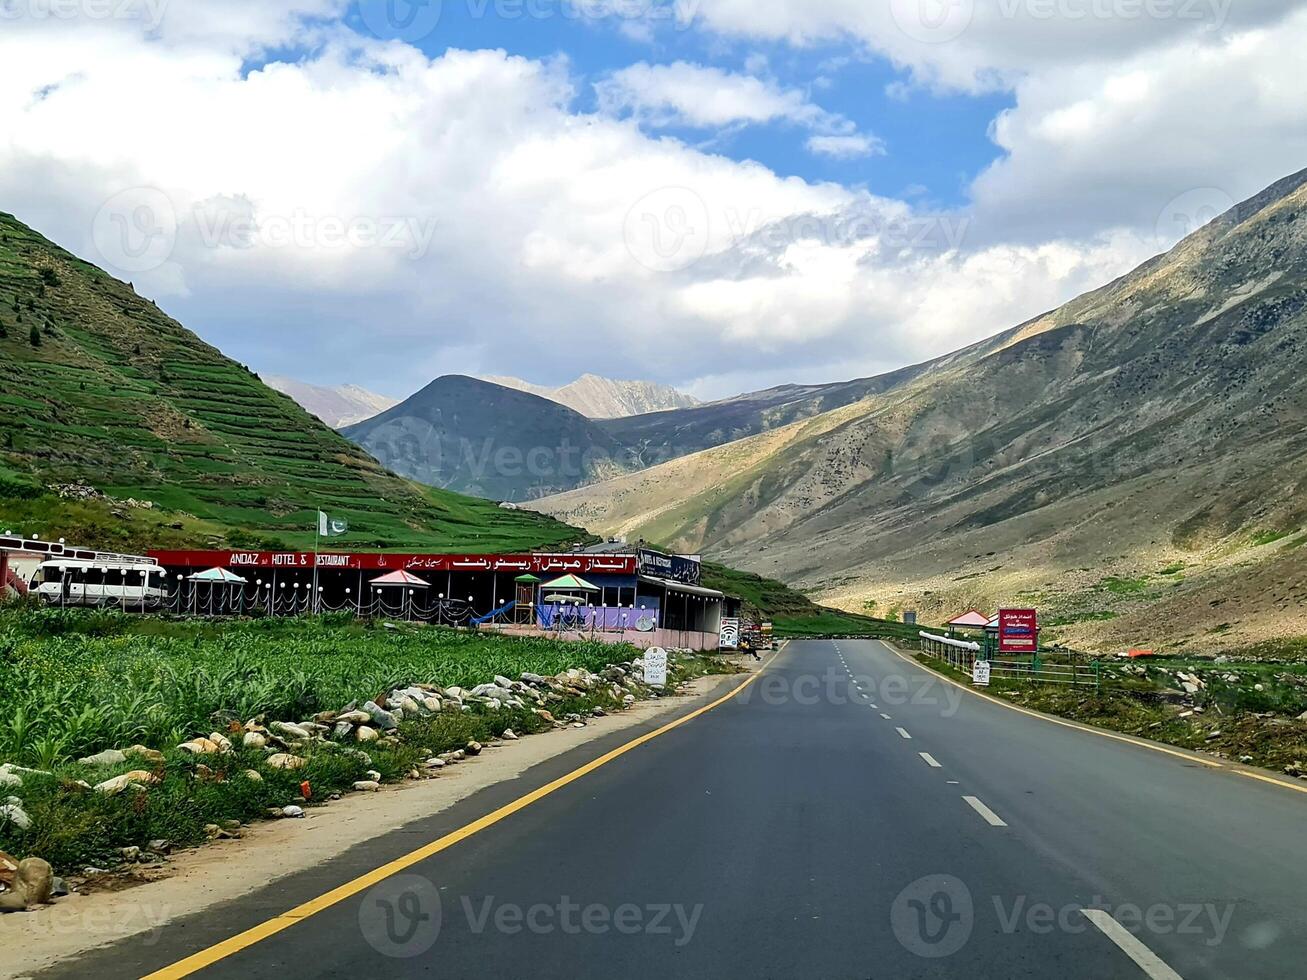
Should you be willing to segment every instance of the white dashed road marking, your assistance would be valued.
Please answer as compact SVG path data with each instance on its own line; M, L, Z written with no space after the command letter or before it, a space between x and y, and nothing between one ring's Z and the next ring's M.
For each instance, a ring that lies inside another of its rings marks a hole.
M1152 980L1182 980L1182 978L1137 938L1113 918L1107 911L1100 909L1082 909L1082 913L1101 931L1129 956L1144 972Z
M892 720L890 715L882 712L881 717L885 720Z
M941 764L929 753L925 752L918 753L927 765L933 768L942 768Z
M896 729L897 731L903 739L911 739L912 737L904 728L900 727Z
M1008 825L1004 821L979 799L973 796L964 796L963 799L992 826L997 827L1005 827Z

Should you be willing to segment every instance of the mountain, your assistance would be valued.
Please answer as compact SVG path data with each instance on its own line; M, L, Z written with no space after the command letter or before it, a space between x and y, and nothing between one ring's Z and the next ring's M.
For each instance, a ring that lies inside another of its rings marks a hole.
M270 387L291 397L304 409L335 430L368 419L398 404L396 399L374 393L355 385L319 386L280 376L271 376L263 379Z
M310 546L318 508L350 521L351 533L342 543L355 548L407 547L436 550L514 550L576 541L577 531L539 515L505 509L403 480L159 310L124 283L59 248L9 215L0 216L0 523L26 533L53 534L85 546L128 549L186 544L241 547Z
M1278 183L1118 281L955 355L853 386L861 396L813 415L805 412L856 393L826 387L806 401L783 400L778 415L801 417L759 434L538 503L539 509L599 531L640 535L783 579L846 608L884 612L912 608L929 615L1003 603L1040 604L1064 641L1101 649L1137 644L1217 650L1306 632L1307 533L1307 380L1300 369L1307 351L1307 183L1306 171Z
M564 387L552 388L536 385L513 377L487 377L482 380L505 387L533 394L557 402L591 419L619 418L699 405L698 400L669 386L645 381L624 381L610 379L587 373Z
M398 406L341 431L396 472L431 485L498 500L525 501L565 491L784 426L797 419L810 418L882 390L923 368L909 368L890 376L828 385L786 386L715 402L645 415L594 420L547 398L480 379L457 376L442 377Z
M438 379L402 403L375 417L341 431L391 470L427 484L499 500L522 501L590 483L627 470L634 464L627 451L596 422L551 400L470 377L448 376Z

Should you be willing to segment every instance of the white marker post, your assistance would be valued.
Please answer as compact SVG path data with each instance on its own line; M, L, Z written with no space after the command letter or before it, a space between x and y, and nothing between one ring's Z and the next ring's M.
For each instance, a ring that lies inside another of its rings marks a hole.
M668 656L665 649L654 647L646 651L643 657L644 680L646 684L656 687L664 687L667 682L667 674Z
M973 666L973 686L984 687L990 686L991 674L991 666L989 661L981 660L976 660Z

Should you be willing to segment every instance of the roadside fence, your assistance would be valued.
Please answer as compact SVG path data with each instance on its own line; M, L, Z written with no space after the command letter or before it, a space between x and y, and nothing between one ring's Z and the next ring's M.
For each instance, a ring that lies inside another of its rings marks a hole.
M1031 683L1061 684L1071 686L1088 686L1099 690L1102 684L1101 662L1097 659L1082 663L1074 659L1046 662L1037 651L1029 660L1007 660L989 659L991 677ZM986 660L980 644L932 634L922 631L920 635L921 650L930 656L968 674L972 673L977 660Z

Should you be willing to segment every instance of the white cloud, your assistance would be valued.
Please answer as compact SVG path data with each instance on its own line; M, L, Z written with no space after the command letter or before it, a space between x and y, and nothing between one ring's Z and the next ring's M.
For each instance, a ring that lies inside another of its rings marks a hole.
M488 51L451 51L434 60L403 44L368 41L320 19L341 6L328 0L275 4L182 4L153 34L133 24L23 24L0 35L0 205L82 255L111 265L202 335L258 369L408 394L439 372L528 374L547 381L587 370L700 383L701 394L724 394L748 377L841 378L928 357L1011 325L1125 271L1154 247L1154 220L1173 190L1219 182L1223 174L1267 183L1302 156L1303 97L1293 58L1307 37L1299 17L1272 32L1243 31L1223 45L1170 37L1144 55L1032 69L1015 83L1016 105L994 128L1008 156L977 183L975 209L941 216L857 189L787 177L646 132L652 113L704 127L783 121L822 137L859 138L797 90L694 65L639 66L615 79L607 97L632 118L578 112L568 65ZM749 4L761 28L788 33L779 16L798 7ZM250 70L250 52L298 46L312 52ZM223 33L208 36L219 10L232 11ZM838 3L811 0L829 25ZM848 2L850 16L875 5Z
M800 47L837 39L859 43L911 70L922 83L975 91L1008 87L1027 73L1087 60L1124 58L1158 46L1185 40L1219 45L1226 34L1277 22L1290 10L1301 6L1299 0L892 0L773 0L765 5L748 0L697 0L687 12L700 27L730 36L787 41Z
M700 0L695 9L699 27L731 37L778 39L800 47L838 38L890 58L907 70L913 83L892 82L889 93L907 94L913 85L971 93L1009 91L1015 104L993 122L992 135L1004 153L972 186L977 243L1091 237L1124 227L1162 247L1173 243L1185 220L1160 221L1179 201L1238 201L1307 163L1307 76L1300 70L1301 52L1307 44L1307 0L885 0L782 0L762 5L743 0ZM1208 215L1211 207L1201 206L1188 225Z
M844 116L821 109L802 90L784 87L751 74L732 73L716 67L680 62L658 65L641 62L621 69L595 85L601 111L614 116L629 115L650 128L677 126L710 129L781 122L794 124L812 130L824 137L841 137L844 142L824 143L821 150L808 143L814 152L847 153L855 143L866 148L879 147L879 140L856 133L856 126ZM757 70L765 66L757 56L748 60Z
M1016 88L1017 105L996 120L992 134L1006 154L974 184L977 220L1008 235L1038 240L1056 227L1062 234L1081 235L1112 225L1134 228L1143 236L1156 234L1158 247L1166 247L1194 223L1176 225L1165 217L1178 198L1201 200L1203 195L1233 203L1254 194L1273 181L1307 165L1307 76L1301 71L1301 52L1307 44L1307 11L1301 11L1275 27L1240 32L1217 46L1186 40L1111 63L1071 65L1024 79Z
M873 137L859 134L842 136L830 135L813 135L807 141L806 146L813 154L844 160L864 158L884 154L885 150L883 142Z

